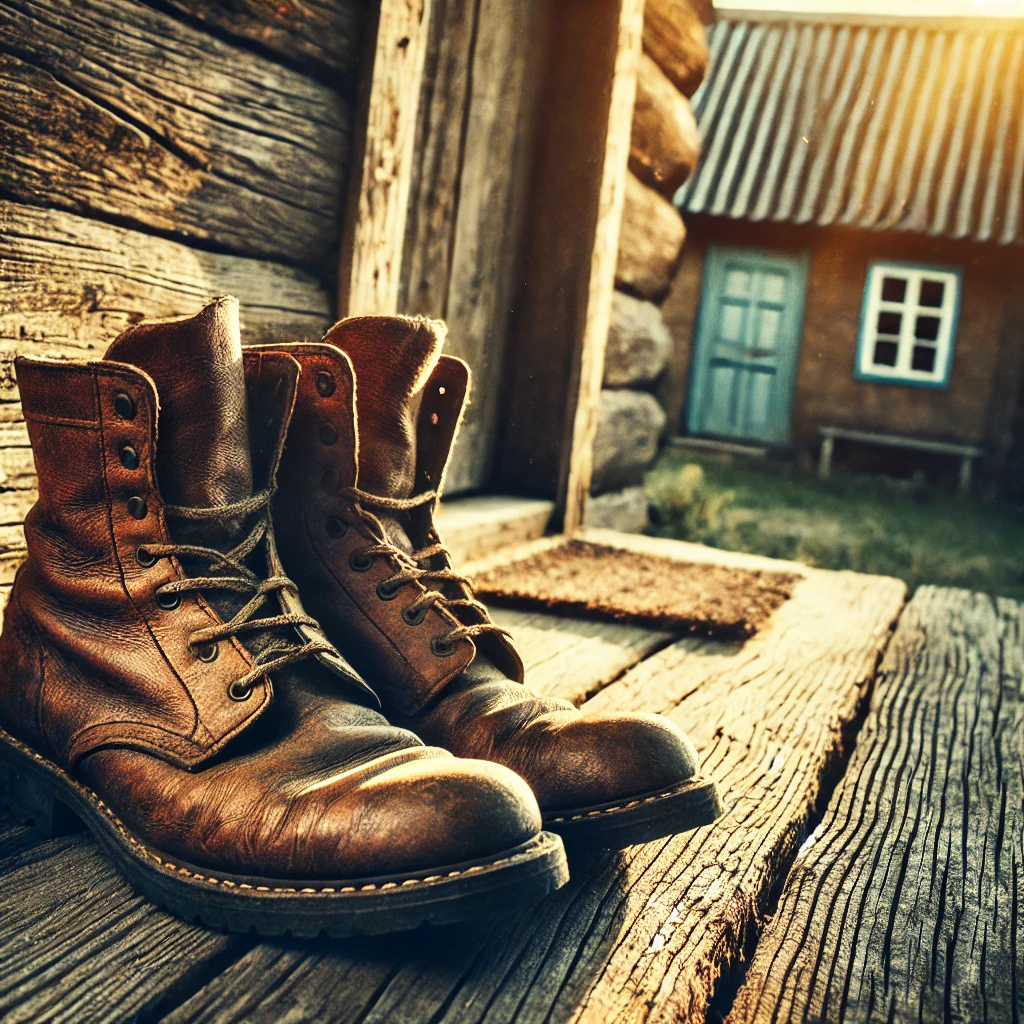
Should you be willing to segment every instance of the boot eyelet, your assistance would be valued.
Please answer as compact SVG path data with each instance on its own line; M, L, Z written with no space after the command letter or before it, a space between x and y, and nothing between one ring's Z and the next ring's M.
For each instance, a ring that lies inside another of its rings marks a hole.
M227 689L227 694L232 701L239 702L243 702L249 699L253 692L252 687L239 686L237 680L231 683Z
M210 643L202 644L195 648L195 654L198 659L205 663L213 662L218 657L219 651L219 646L215 641Z
M122 419L131 420L135 418L136 412L136 403L127 393L119 392L113 397L113 405L116 415Z
M338 439L338 433L336 428L330 423L325 423L321 428L319 434L321 442L326 446L330 446L336 443Z
M119 454L120 461L123 467L129 470L134 470L138 468L140 460L138 454L134 448L129 445L125 445L121 450Z
M126 503L126 509L133 518L140 520L146 517L148 510L146 500L139 496L131 496Z
M158 560L156 556L147 552L140 546L135 553L135 559L138 565L144 568L152 567Z
M455 644L446 641L442 638L438 637L434 637L431 641L431 650L434 655L440 657L446 657L452 655L455 650Z
M387 586L383 580L376 588L376 593L378 598L383 601L391 601L397 596L398 590Z
M325 371L321 371L316 374L315 381L315 386L318 393L321 397L329 397L334 393L336 386L333 378L331 374Z
M173 610L178 608L181 603L181 593L177 591L162 592L156 591L156 601L159 607L165 610Z
M401 617L406 624L412 626L417 626L423 623L426 617L428 610L427 605L414 610L411 605L402 610Z
M341 538L347 533L348 527L346 523L338 517L330 517L326 520L325 529L328 535L333 538Z
M371 567L373 562L372 558L364 552L356 550L351 553L349 559L349 565L352 570L356 572L367 572Z

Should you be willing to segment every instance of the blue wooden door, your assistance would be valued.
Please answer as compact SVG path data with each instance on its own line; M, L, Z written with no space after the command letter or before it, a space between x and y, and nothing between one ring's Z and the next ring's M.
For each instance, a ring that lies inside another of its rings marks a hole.
M710 246L706 255L700 311L687 410L687 427L690 433L747 441L779 443L789 440L795 374L800 344L807 271L807 256L725 246Z

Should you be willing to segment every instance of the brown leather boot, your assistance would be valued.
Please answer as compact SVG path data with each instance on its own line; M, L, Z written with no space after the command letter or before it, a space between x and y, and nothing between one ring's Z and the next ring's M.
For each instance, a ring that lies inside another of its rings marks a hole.
M22 358L16 368L39 477L39 500L25 521L29 555L14 584L0 638L0 762L11 806L44 828L60 828L72 810L140 892L187 918L234 930L308 935L380 932L515 908L541 897L567 879L561 841L540 831L540 811L527 785L511 771L487 762L458 759L385 721L374 693L324 637L279 565L268 508L300 368L289 355L251 353L242 364L236 301L224 298L190 319L140 326L118 337L103 360L75 364Z
M283 564L299 584L306 603L330 637L379 692L388 719L463 757L486 758L512 768L530 783L542 809L545 826L578 844L621 847L712 822L722 811L714 782L698 774L697 754L686 736L664 717L646 714L584 715L564 700L536 698L523 684L523 664L507 633L495 625L465 579L455 573L434 526L433 514L469 384L469 368L460 360L440 355L445 327L437 321L367 316L341 321L321 343L274 346L298 358L302 371L274 509Z

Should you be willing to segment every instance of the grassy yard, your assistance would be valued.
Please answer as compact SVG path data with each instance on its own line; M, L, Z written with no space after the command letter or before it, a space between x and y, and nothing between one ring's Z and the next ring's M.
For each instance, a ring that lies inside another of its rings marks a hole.
M647 476L646 485L652 508L653 534L695 541L718 547L795 560L820 567L889 575L902 578L912 587L926 583L960 587L1024 600L1024 505L976 498L962 499L952 492L917 482L837 471L826 481L790 463L748 459L725 461L695 457L692 452L666 449Z

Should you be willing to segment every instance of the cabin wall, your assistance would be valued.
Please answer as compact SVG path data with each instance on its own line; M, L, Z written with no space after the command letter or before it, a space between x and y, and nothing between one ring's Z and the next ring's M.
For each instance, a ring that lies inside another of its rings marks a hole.
M662 390L672 432L680 432L700 300L704 254L711 242L811 253L802 339L793 409L792 438L795 445L808 451L818 448L817 427L831 425L985 445L990 466L998 471L1009 453L1015 420L1024 343L1024 306L1014 274L1020 255L1017 249L911 235L722 221L691 215L689 240L663 311L677 345ZM947 388L933 389L858 381L854 379L860 312L868 266L874 260L908 261L963 268L963 284L952 374Z
M18 353L95 359L122 330L144 318L189 314L214 295L232 293L240 299L245 341L318 337L334 318L333 280L352 139L353 108L369 0L246 0L228 5L209 0L172 0L151 4L131 0L0 0L0 260L0 589L9 585L23 552L22 518L35 499L35 476L12 367Z

